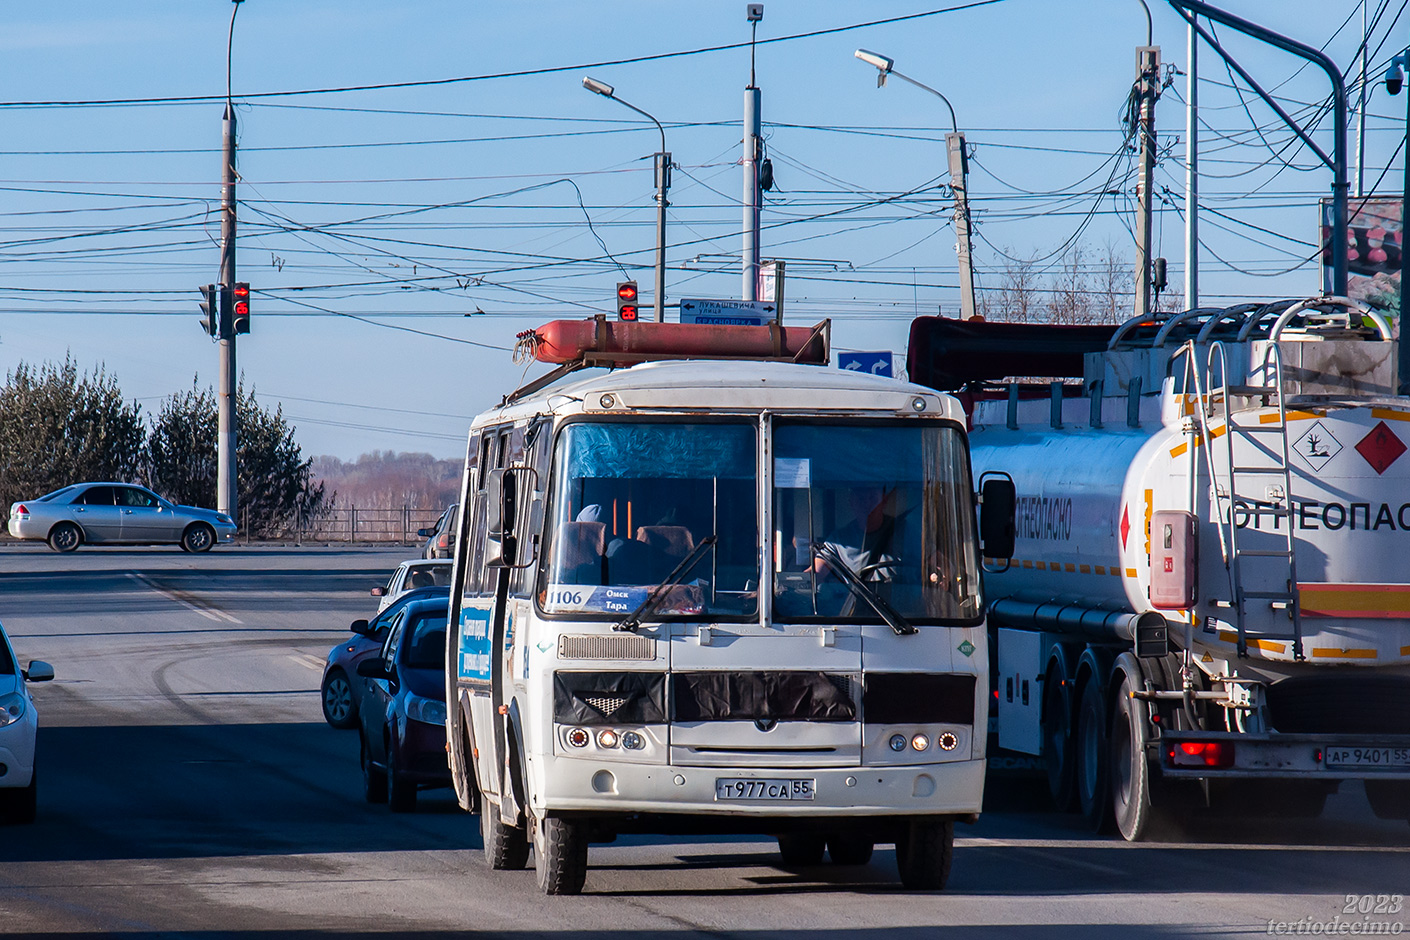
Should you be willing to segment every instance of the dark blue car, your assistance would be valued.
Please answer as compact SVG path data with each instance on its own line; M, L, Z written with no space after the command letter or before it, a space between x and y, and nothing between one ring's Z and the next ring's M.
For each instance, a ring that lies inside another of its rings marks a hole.
M380 655L364 659L356 669L361 681L358 710L361 730L360 754L365 796L369 802L387 802L395 813L413 811L420 788L450 786L452 781L446 754L445 708L448 598L411 601L394 617Z
M401 595L370 621L362 619L353 621L350 626L353 636L331 648L326 659L321 686L321 698L324 718L331 727L349 730L358 726L357 696L355 686L358 664L369 657L380 653L388 634L391 623L404 607L413 601L449 597L449 588L444 585L413 589Z

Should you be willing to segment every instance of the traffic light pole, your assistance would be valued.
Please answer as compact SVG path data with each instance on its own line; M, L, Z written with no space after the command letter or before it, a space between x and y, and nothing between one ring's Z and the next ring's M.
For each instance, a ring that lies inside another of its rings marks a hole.
M1155 45L1137 48L1137 59L1139 108L1137 118L1140 149L1137 194L1138 208L1136 216L1135 318L1145 318L1151 313L1152 191L1156 152L1155 127L1155 103L1160 91L1159 69L1160 65L1160 48Z
M232 106L228 102L223 121L223 166L220 282L222 286L219 319L218 456L217 509L234 520L237 511L236 462L236 343L233 319L233 304L229 300L236 277L236 117Z

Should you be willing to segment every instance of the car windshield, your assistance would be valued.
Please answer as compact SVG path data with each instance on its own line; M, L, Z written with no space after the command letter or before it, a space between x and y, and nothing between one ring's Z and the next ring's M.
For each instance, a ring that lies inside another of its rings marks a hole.
M410 589L435 586L449 586L451 569L449 564L421 564L408 566L408 572L404 582L404 589Z
M675 584L663 591L650 617L747 617L757 609L758 550L755 426L744 422L580 422L567 426L560 434L555 458L549 543L540 566L539 602L546 613L620 618L639 608L655 588L676 574ZM701 544L713 535L718 541L708 546Z
M774 436L774 513L775 619L785 622L830 621L881 623L883 619L865 595L872 592L909 622L974 621L981 608L970 482L963 438L957 429L936 423L849 424L778 421ZM870 592L851 586L835 569L844 565Z
M407 667L426 669L444 669L446 650L447 612L442 610L417 615L405 633L405 638L402 643L402 661Z

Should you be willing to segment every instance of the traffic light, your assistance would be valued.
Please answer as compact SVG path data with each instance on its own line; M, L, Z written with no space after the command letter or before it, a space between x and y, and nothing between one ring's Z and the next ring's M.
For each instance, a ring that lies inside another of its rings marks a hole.
M249 284L245 282L237 282L233 288L233 318L232 322L233 334L248 334L250 330L250 291Z
M211 336L218 336L219 316L218 300L216 294L216 285L209 284L199 288L204 299L200 304L202 315L201 325L204 331Z
M617 289L617 311L618 319L624 321L636 321L638 317L638 290L636 281L618 282Z

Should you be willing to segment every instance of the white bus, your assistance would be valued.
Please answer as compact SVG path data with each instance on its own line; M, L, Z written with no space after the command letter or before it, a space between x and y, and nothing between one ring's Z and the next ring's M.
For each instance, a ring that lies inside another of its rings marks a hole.
M540 887L548 894L577 894L584 884L589 844L623 833L758 833L776 836L785 865L866 864L877 843L895 844L901 882L912 889L943 889L949 871L955 821L973 821L982 807L989 690L980 558L1005 556L1012 529L1012 496L1003 481L988 484L984 524L977 519L963 414L953 398L899 381L814 366L755 361L658 361L532 392L478 416L470 431L448 637L447 726L451 767L461 807L480 812L487 864L496 869L523 869L533 848Z

